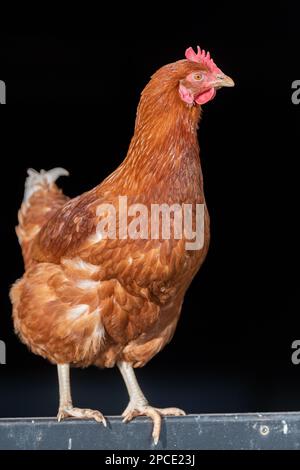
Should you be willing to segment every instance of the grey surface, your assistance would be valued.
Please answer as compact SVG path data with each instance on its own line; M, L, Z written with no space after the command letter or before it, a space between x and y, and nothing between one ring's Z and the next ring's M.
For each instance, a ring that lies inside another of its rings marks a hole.
M22 418L0 419L0 449L50 449L55 450L75 449L136 450L140 449L155 450L163 449L172 450L211 449L296 449L300 448L300 413L292 412L286 413L206 415L189 415L185 417L171 417L163 420L160 443L155 447L151 437L152 423L147 418L138 418L127 424L123 424L120 417L108 417L108 427L104 429L103 425L89 420L67 420L59 423L53 418Z

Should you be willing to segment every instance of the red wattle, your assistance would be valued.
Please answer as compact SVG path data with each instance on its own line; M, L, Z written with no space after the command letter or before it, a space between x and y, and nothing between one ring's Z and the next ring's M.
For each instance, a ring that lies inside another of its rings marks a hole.
M213 88L211 88L205 92L200 93L200 94L194 99L197 104L201 105L206 103L214 98L216 94L216 90Z

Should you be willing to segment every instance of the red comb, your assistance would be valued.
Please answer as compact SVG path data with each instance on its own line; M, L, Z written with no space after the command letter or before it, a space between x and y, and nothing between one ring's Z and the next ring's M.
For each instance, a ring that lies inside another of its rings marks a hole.
M211 70L215 72L219 70L218 68L211 57L209 52L205 52L205 49L201 50L201 49L198 45L197 48L197 55L194 51L192 47L190 47L186 50L185 55L186 59L190 61L195 62L202 63L208 66Z

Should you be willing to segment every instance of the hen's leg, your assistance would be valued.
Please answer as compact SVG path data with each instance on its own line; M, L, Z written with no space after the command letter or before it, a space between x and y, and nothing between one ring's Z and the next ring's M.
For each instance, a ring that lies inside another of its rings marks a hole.
M152 434L155 445L158 443L161 429L161 416L175 416L186 415L183 410L176 408L158 408L150 406L138 384L133 368L131 364L121 361L117 364L125 382L129 394L130 400L128 405L122 415L124 418L123 422L131 421L135 416L147 416L153 420L153 430Z
M59 409L57 417L59 422L60 421L65 418L70 417L82 419L94 419L99 422L102 422L106 427L106 421L102 413L96 410L86 409L82 409L73 407L71 394L70 379L70 368L69 364L62 364L57 366L58 370L59 386Z

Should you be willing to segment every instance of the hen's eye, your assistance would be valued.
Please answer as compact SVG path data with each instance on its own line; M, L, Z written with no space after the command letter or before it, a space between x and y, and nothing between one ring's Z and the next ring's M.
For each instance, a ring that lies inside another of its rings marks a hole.
M195 73L197 74L194 74L194 79L198 81L202 80L203 79L203 75L199 73Z

